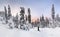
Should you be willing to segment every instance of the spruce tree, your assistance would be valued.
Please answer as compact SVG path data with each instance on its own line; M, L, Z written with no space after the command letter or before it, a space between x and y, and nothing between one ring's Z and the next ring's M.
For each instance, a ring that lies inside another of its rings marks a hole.
M8 19L10 19L11 15L11 9L9 4L8 6Z
M8 22L7 19L7 10L5 5L4 7L5 12L5 16L6 24Z
M55 15L54 4L52 4L52 18L54 21Z
M24 22L24 16L25 12L24 7L19 7L21 8L20 15L20 20L23 24Z
M21 27L24 26L25 21L24 18L25 11L24 7L20 7L21 11L20 10L20 28L23 29Z
M47 28L49 23L49 18L48 20L47 16L45 21Z
M60 22L60 18L58 13L56 16L56 20Z
M42 17L40 17L40 23L42 21Z
M43 14L41 18L42 18L41 25L42 23L42 27L45 27L45 20Z
M55 19L55 15L54 4L52 4L52 23L53 25L51 26L55 27L54 23Z
M17 12L16 19L15 23L16 23L15 27L18 28L18 14Z
M28 22L31 23L31 19L30 8L28 8Z
M44 16L42 14L42 21L44 21Z

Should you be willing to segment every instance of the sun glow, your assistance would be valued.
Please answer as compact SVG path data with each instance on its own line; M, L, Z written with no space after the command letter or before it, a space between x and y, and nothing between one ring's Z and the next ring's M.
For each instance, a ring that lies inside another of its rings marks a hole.
M37 21L38 17L32 17L32 22L33 22Z

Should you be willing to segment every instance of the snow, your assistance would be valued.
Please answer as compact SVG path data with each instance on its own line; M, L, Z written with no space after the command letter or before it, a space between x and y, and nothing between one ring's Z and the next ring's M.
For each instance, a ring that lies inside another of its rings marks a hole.
M32 29L31 31L36 32L34 31L38 32L40 35L39 37L41 36L44 37L60 37L60 28L58 27L54 28L40 28L40 29L39 33L37 30L37 28Z
M1 25L0 28L0 37L60 37L60 28L56 27L57 28L40 28L40 32L39 30L38 32L36 27L32 29L31 29L28 31L23 30L14 28L15 29L8 29L6 25Z
M41 36L40 32L37 32L27 31L16 29L7 29L3 27L5 26L0 26L0 37L37 37Z
M0 37L60 37L60 28L59 27L53 28L40 28L40 31L37 31L37 27L31 28L31 29L26 31L26 30L19 29L15 28L11 29L9 28L9 24L8 26L9 23L11 23L12 23L13 26L13 23L12 21L11 18L9 22L8 24L5 23L4 19L3 21L1 17L0 18ZM28 25L28 24L27 23L27 25ZM30 27L30 24L29 25ZM56 23L56 25L57 25L57 24Z

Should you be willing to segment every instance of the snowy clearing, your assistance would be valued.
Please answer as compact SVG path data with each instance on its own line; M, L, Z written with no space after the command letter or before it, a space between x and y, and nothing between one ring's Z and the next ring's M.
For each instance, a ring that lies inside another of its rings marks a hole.
M12 29L8 29L7 30L6 25L2 25L1 27L0 25L0 37L60 37L60 28L40 28L40 31L37 31L37 28L29 29L31 30L27 31L19 29L14 29L16 28Z

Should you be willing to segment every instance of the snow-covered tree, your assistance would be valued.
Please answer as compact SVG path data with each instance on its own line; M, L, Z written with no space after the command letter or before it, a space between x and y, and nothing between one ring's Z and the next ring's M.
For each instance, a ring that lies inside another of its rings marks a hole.
M60 19L59 14L57 14L55 19L60 22Z
M54 21L55 15L54 4L52 4L52 18Z
M21 11L20 12L20 26L21 30L22 28L23 27L25 22L24 17L25 11L24 7L20 7Z
M6 24L8 22L7 17L8 19L7 15L7 11L6 6L4 6L5 14L5 18Z
M54 4L52 4L52 10L50 11L52 11L51 15L52 19L52 26L55 27L55 11Z
M15 19L16 17L15 22L15 27L18 28L18 23L19 25L18 20L18 12L16 16Z
M31 23L31 19L30 8L28 8L28 22Z
M44 18L43 14L42 17L42 21L45 21Z
M13 29L14 28L14 24L12 19L9 19L8 21L8 25L10 29Z
M43 14L41 18L40 17L40 22L42 27L45 27L45 20Z
M11 9L9 4L8 6L8 19L12 18L11 17Z
M25 16L25 8L23 7L19 7L21 8L20 15L20 29L26 30L30 30L28 29L31 28L31 24L28 22L27 21L28 19L26 18L28 18L26 14Z
M48 25L49 27L49 19L46 17L45 22L47 27Z

